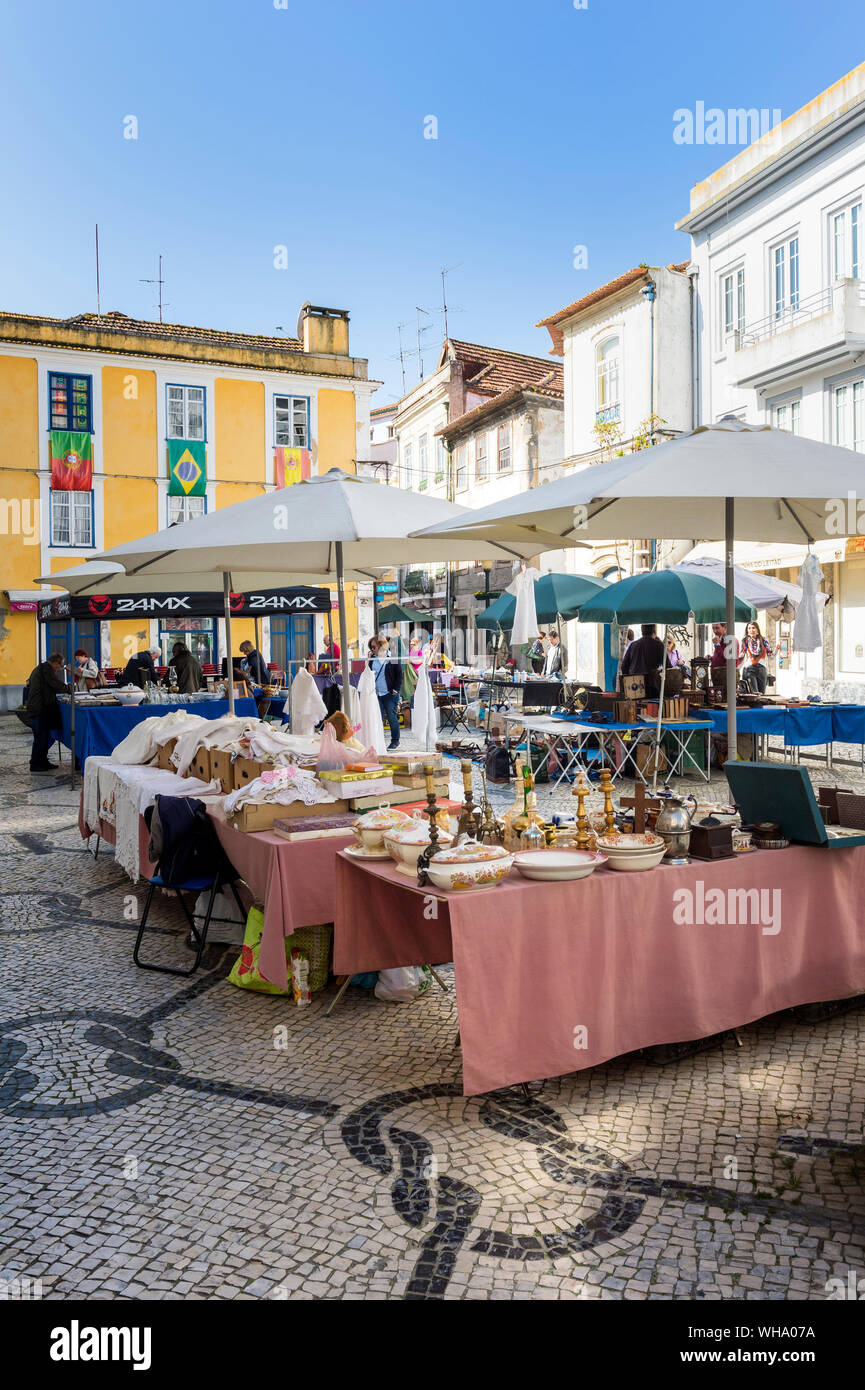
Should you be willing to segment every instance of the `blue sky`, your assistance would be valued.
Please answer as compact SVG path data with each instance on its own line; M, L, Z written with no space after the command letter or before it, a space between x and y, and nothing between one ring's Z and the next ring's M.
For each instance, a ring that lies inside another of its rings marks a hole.
M688 242L672 225L687 210L690 185L733 156L735 148L675 144L672 113L696 106L780 108L785 117L862 60L861 5L835 0L816 8L799 0L730 0L722 7L589 0L582 11L570 0L441 0L433 6L413 0L276 0L136 0L0 0L0 104L3 210L0 226L0 308L62 316L95 308L93 224L100 224L103 308L154 318L156 255L164 253L166 320L254 332L293 331L303 301L350 309L353 352L370 358L370 375L386 381L372 403L382 405L401 393L396 324L406 321L405 344L414 348L415 306L440 306L440 268L449 266L450 333L457 338L545 354L549 337L533 323L635 264L687 258ZM442 334L440 313L428 317L426 369L432 369ZM588 247L588 268L573 269L573 246ZM124 116L138 118L138 139L123 139ZM275 270L273 248L288 246L288 268ZM424 139L424 117L437 117L438 139ZM408 359L408 385L418 378L416 358Z

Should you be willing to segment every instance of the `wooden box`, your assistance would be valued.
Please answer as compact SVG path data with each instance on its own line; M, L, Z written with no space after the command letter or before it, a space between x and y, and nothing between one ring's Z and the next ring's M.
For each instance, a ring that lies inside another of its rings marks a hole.
M278 803L248 803L235 812L234 816L228 818L228 822L233 828L245 832L254 832L272 829L275 820L308 816L314 811L330 814L345 814L350 810L348 801L340 800L335 802L322 803L315 807L308 806L301 801L286 805Z
M632 724L637 722L637 702L633 700L616 699L614 706L614 721L618 723Z
M157 757L157 768L174 772L176 769L170 759L172 753L177 743L177 738L175 737L167 740L158 746Z
M731 825L704 826L696 825L691 828L689 847L690 857L706 860L714 860L734 857L735 852L733 848Z

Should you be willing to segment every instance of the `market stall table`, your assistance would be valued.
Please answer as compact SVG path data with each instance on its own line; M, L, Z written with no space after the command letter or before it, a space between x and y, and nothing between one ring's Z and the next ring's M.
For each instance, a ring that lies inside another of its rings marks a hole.
M228 703L224 700L204 700L190 703L140 704L135 706L113 705L83 705L76 701L75 716L75 754L83 768L86 758L94 754L110 755L136 725L151 717L157 717L180 710L209 719L215 719L228 714ZM59 705L61 721L60 742L71 750L70 703L61 701ZM235 702L236 716L258 717L254 699L243 699Z
M837 851L797 845L782 851L757 851L731 859L627 874L602 868L579 882L541 883L524 880L514 871L500 887L465 893L420 888L391 864L336 857L334 971L340 975L453 959L466 1095L579 1071L640 1048L708 1037L793 1006L865 993L865 847ZM720 888L726 916L746 917L736 924L714 926L708 893Z
M339 851L356 842L353 835L290 841L272 831L244 832L236 829L226 821L220 801L212 800L206 803L222 846L233 866L248 885L256 902L264 904L264 924L258 963L261 974L273 984L288 989L284 939L301 928L331 923L335 913L335 883L334 866Z
M612 777L613 782L626 773L648 785L647 777L637 764L635 755L637 747L651 745L655 739L657 726L655 721L634 723L597 722L568 715L551 715L547 717L530 717L511 714L504 717L507 721L520 723L528 730L549 737L561 767L556 786L576 767L588 765L591 740L596 736L602 755L607 753L607 740L613 744L610 759L613 766ZM709 719L662 720L661 735L670 735L673 755L667 775L681 775L686 769L686 762L706 780L710 781L712 723ZM701 731L706 734L705 769L699 765L690 745L694 736Z

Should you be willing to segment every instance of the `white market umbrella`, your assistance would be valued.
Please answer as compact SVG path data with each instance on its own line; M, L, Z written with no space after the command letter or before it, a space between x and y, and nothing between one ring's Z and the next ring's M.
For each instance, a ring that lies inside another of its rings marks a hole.
M521 525L555 533L559 545L570 539L643 538L724 540L727 629L734 633L734 539L807 544L856 529L855 507L846 507L847 498L859 496L863 474L863 454L790 434L767 425L749 425L729 415L669 441L608 462L582 468L558 480L474 512L461 526L477 534L494 535L497 526ZM736 745L736 670L733 644L727 658L728 734L733 750ZM455 527L444 525L422 534L460 534Z
M160 574L222 574L226 602L226 618L229 622L227 595L237 573L288 573L335 578L338 592L343 694L346 711L350 708L350 668L346 630L344 583L348 574L374 581L380 568L463 560L524 559L538 552L539 531L504 522L493 537L416 539L413 533L432 524L464 520L471 512L455 504L332 469L327 474L304 480L291 487L252 497L201 517L108 550L95 559L120 562L129 576L158 581ZM543 549L583 543L542 536Z

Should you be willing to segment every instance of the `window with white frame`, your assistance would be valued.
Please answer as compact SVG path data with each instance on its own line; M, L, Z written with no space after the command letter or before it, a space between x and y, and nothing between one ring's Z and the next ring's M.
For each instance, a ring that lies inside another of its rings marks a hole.
M735 332L744 333L745 321L745 276L744 267L740 267L723 275L720 280L720 321L722 325L722 335L724 340Z
M276 447L309 448L309 399L302 396L274 395L274 442Z
M180 524L204 515L206 511L206 498L202 496L179 496L169 495L166 500L166 525Z
M620 359L620 338L616 335L606 339L599 344L596 350L596 368L597 390L596 420L600 423L618 420L620 416L620 386L621 382Z
M447 449L443 438L438 437L436 443L436 474L435 481L440 482L444 481L446 477L447 467Z
M792 400L775 405L772 410L772 423L776 427L796 435L800 434L800 400Z
M773 293L774 315L776 319L781 319L787 312L795 312L799 306L799 244L797 236L774 247L772 253Z
M499 474L510 472L512 467L511 436L511 425L509 423L498 427L497 434L497 470Z
M406 443L404 447L403 456L403 487L411 489L413 481L412 474L412 443Z
M93 547L93 537L93 492L52 490L50 494L51 534L51 545L58 547Z
M426 433L420 437L419 444L419 454L418 458L419 466L419 488L423 489L426 488L428 480L428 437Z
M489 475L487 444L487 435L485 432L477 437L475 444L475 466L476 480L479 482L486 481Z
M859 279L862 275L862 204L861 200L830 216L830 244L832 268L833 280L849 277Z
M865 379L859 379L834 386L832 394L834 442L843 447L865 452Z
M168 385L166 389L167 393L167 438L174 439L205 440L205 392L203 387Z
M455 458L455 492L462 492L466 490L468 485L467 448L464 444L457 447Z

